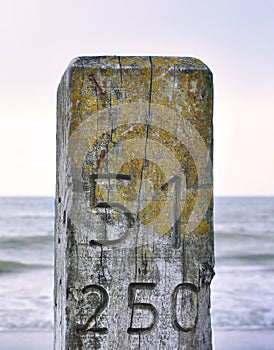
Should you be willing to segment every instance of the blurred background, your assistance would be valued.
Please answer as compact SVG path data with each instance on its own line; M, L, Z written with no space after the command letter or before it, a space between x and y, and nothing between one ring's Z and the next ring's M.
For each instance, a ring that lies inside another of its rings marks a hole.
M122 0L111 1L81 0L76 2L69 0L28 0L24 1L12 0L2 3L0 18L1 63L0 68L0 116L1 120L0 137L0 168L1 176L0 195L53 195L55 180L55 128L56 90L61 77L69 62L75 57L83 55L172 55L197 57L209 66L214 75L215 97L214 123L215 129L215 195L266 195L273 194L274 163L271 156L274 145L273 91L274 73L274 0L268 0L190 0L171 0L167 1L143 0L133 2Z

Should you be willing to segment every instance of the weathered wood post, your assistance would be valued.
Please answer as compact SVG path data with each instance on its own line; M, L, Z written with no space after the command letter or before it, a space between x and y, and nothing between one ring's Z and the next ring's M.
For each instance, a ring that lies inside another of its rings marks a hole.
M213 99L212 74L202 62L193 58L139 57L82 57L74 60L65 72L58 90L57 165L55 259L55 350L126 349L200 350L212 348L210 310L210 283L214 273L212 207L212 109Z

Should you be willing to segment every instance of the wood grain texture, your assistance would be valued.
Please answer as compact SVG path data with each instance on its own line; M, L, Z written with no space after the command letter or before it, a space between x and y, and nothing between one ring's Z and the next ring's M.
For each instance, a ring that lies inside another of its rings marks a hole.
M208 350L212 348L210 310L210 285L214 272L214 256L212 180L212 155L213 135L212 118L213 88L211 72L201 61L191 58L151 57L108 57L81 57L74 60L66 71L58 88L57 129L57 171L55 239L55 350L108 349L165 349Z

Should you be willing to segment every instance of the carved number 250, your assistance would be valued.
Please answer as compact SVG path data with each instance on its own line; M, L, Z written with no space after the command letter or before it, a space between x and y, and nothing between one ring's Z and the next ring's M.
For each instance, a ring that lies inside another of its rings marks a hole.
M176 286L171 296L171 319L173 328L179 331L187 332L194 328L196 325L198 317L198 288L192 283L185 282ZM132 309L132 316L129 327L126 331L130 334L139 334L142 332L148 332L153 329L158 320L158 312L154 305L148 303L134 302L137 289L138 290L151 290L155 289L156 285L155 283L131 283L128 288L128 307ZM101 286L93 284L83 288L82 292L83 294L92 293L100 294L100 302L93 314L88 319L84 325L77 327L77 333L80 335L89 332L94 332L100 334L108 333L108 329L105 327L97 327L96 322L98 318L106 309L109 301L108 292ZM133 313L136 309L149 311L153 318L150 324L145 327L136 328L132 327L133 321ZM177 297L181 293L181 298Z

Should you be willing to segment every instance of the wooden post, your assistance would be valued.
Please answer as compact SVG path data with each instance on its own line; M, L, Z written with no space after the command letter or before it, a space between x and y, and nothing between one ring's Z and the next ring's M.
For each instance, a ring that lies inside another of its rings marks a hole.
M212 348L210 310L210 283L214 273L213 233L212 212L212 110L213 98L212 75L209 69L199 60L192 58L142 57L82 57L74 60L65 72L58 90L56 218L55 249L55 350L126 349L200 350Z

